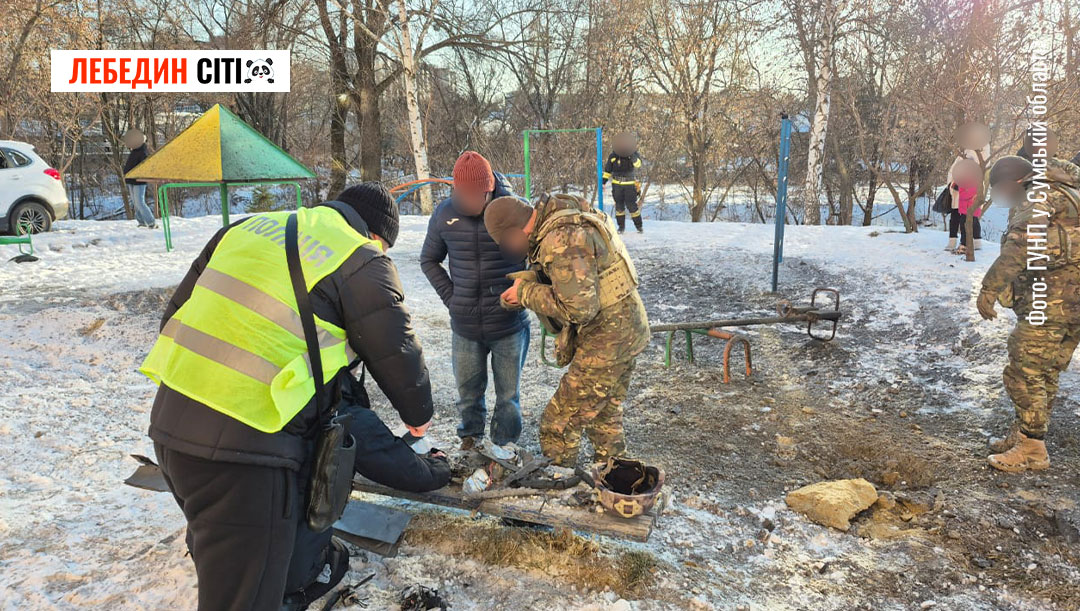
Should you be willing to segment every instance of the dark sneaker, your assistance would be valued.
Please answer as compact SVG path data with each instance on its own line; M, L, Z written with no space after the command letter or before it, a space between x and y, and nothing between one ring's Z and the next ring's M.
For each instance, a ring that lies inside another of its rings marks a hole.
M644 233L643 227L637 227L637 233L642 234Z
M327 554L326 563L314 582L297 592L285 595L280 611L303 611L308 609L309 605L330 592L342 581L349 569L349 551L341 541L331 538L331 548Z

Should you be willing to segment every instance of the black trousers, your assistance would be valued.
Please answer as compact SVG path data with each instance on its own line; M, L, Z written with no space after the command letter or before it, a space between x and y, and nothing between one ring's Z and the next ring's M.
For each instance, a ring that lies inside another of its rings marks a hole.
M967 232L966 215L959 215L959 245L967 245ZM981 239L981 225L979 217L972 217L972 231L974 239Z
M622 231L625 227L625 215L628 210L636 228L640 229L642 225L641 213L638 207L638 193L636 185L632 184L624 185L612 184L612 194L615 204L617 227Z
M287 469L207 460L175 451L155 443L155 452L166 480L188 523L187 542L198 576L198 610L203 611L255 611L279 609L286 593L293 593L314 582L325 563L332 532L314 533L307 527L305 512L306 487L310 477L306 470L298 472Z

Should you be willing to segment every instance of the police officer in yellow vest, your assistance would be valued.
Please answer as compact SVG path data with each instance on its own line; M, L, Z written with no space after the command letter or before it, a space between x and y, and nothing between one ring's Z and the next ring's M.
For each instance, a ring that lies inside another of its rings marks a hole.
M326 414L318 414L304 334L286 261L285 228L290 211L249 216L216 233L195 261L167 307L158 339L140 370L160 385L153 407L149 433L165 478L188 522L187 542L198 572L199 610L300 609L335 586L348 570L348 552L330 533L312 533L305 521L305 499L311 473L315 439ZM412 329L395 266L385 253L398 235L398 209L388 192L378 183L364 183L345 190L333 201L297 211L299 254L316 325L325 384L321 404L341 408L342 389L355 397L357 385L348 370L362 362L412 434L423 437L433 415L430 384L419 341ZM436 457L414 455L402 441L394 437L369 409L350 430L359 444L357 467L372 466L362 473L389 485L416 490L442 487L450 474Z

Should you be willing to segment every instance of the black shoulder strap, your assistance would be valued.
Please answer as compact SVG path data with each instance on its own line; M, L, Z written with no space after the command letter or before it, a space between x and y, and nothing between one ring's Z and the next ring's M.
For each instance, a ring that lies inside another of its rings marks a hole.
M314 379L316 407L320 420L328 415L324 405L324 384L320 350L314 317L299 255L297 220L297 214L291 214L288 218L286 226L286 240L285 247L289 273L308 350L312 374Z

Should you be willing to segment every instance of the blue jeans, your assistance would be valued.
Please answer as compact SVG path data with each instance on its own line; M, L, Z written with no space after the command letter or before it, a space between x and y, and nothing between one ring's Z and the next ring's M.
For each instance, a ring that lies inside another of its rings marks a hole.
M127 184L131 198L135 216L137 221L140 226L155 227L155 218L153 213L146 202L146 196L147 184Z
M481 341L471 340L454 333L452 344L452 360L459 398L457 406L462 419L457 431L459 438L472 437L479 439L483 437L486 417L485 395L488 379L487 354L491 354L491 366L496 392L496 404L490 427L491 441L499 446L519 439L522 427L519 392L521 372L527 355L531 332L527 327L520 331L494 341Z

